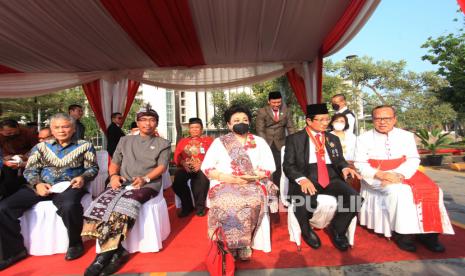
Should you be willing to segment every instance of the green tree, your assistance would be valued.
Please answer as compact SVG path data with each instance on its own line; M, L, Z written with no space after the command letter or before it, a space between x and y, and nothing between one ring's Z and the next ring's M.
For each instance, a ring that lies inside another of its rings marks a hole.
M216 91L212 92L212 101L214 108L214 115L211 120L211 122L217 129L221 129L226 127L226 125L223 119L223 115L225 111L229 106L226 97L225 93L222 91Z
M78 104L82 105L85 112L81 121L86 128L85 136L88 139L101 135L99 127L94 114L86 98L81 86L41 96L24 98L12 98L2 99L1 106L2 112L0 119L11 118L19 121L23 123L36 122L38 117L38 113L40 113L42 127L48 125L48 118L57 113L68 113L68 106L72 104ZM134 121L136 112L138 111L143 101L136 98L129 112L123 128L128 129L131 122Z
M285 102L287 106L291 111L293 115L293 121L297 128L303 127L304 123L304 114L290 85L286 76L282 76L272 80L266 81L262 83L253 85L252 88L254 96L257 100L257 104L259 108L267 105L269 92L276 91L281 91L285 98Z
M9 118L25 122L36 122L38 118L38 113L40 113L42 122L46 121L51 115L62 112L63 113L67 113L67 107L71 104L80 104L85 106L86 98L81 87L74 87L76 88L67 89L62 91L41 96L24 98L12 98L2 99L1 106L2 106L3 114L1 114L0 119Z
M252 114L252 121L249 128L253 131L255 130L255 115L256 111L259 107L257 100L254 96L244 92L231 94L230 97L229 102L227 101L225 93L221 91L215 91L212 96L212 100L215 107L215 114L212 119L213 125L218 129L223 129L227 127L226 123L223 118L224 112L230 107L234 105L242 105L247 107L251 110Z
M127 133L130 129L130 125L134 122L136 121L136 115L137 113L144 104L143 100L138 97L141 93L140 91L136 96L132 105L131 106L130 110L123 125L123 131L124 129Z
M326 99L340 91L345 89L350 108L354 111L358 111L357 99L362 99L364 110L370 110L379 104L390 104L397 107L399 125L408 128L432 128L439 125L444 125L454 120L456 114L451 105L438 98L436 93L448 85L445 80L433 72L426 72L418 73L407 71L405 61L375 61L369 57L362 57L343 60L337 63L329 62L325 63L325 83L330 87L330 91L326 90L324 95Z
M463 122L465 119L465 18L464 14L459 11L458 16L463 22L463 27L459 29L456 33L451 33L434 38L431 37L421 46L429 51L421 58L430 62L435 65L439 66L437 73L445 78L449 83L449 85L438 91L439 98L451 104L458 114L463 130ZM455 21L459 20L457 17Z

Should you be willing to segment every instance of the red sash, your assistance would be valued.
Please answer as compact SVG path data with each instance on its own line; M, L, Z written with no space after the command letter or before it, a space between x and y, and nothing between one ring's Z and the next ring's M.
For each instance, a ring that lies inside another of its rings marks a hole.
M417 170L415 174L410 178L403 181L403 183L408 185L411 187L415 204L421 204L423 229L426 232L436 232L443 233L441 215L439 208L439 188L428 176ZM371 167L385 171L392 170L398 167L407 160L404 155L402 158L389 160L379 160L369 159L368 161Z

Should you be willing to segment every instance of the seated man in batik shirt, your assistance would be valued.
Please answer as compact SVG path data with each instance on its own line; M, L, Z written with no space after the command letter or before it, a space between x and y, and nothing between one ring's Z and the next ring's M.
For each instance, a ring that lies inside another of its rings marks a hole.
M191 189L194 200L197 216L205 216L205 203L209 188L209 180L200 169L203 160L208 149L213 141L212 137L203 136L203 124L201 119L197 118L189 118L189 136L180 140L177 145L174 155L174 161L178 167L176 171L173 185L173 189L177 196L181 199L182 209L178 216L184 217L190 214L194 209L193 201L191 197ZM190 180L190 190L187 184L188 180Z
M84 185L93 179L98 173L95 150L91 143L83 140L76 140L72 138L75 130L75 120L67 114L55 114L50 120L52 134L55 138L37 144L32 150L24 172L24 176L29 185L21 188L14 194L0 202L0 236L4 259L0 261L0 271L27 256L21 232L19 219L24 212L40 201L52 200L57 209L57 213L62 219L68 231L69 245L65 258L67 260L72 260L80 257L84 253L82 241L80 234L83 224L83 208L81 204L81 198L86 192ZM70 182L70 186L61 193L54 193L53 186L61 182Z
M137 125L140 131L139 135L129 135L121 138L116 148L109 168L110 180L110 187L94 200L85 213L85 221L82 235L97 239L101 250L92 263L85 271L85 275L112 275L128 260L129 254L124 248L121 243L128 235L138 216L142 204L154 197L162 191L162 176L168 165L170 154L170 142L153 134L158 124L159 115L153 110L149 109L137 113Z

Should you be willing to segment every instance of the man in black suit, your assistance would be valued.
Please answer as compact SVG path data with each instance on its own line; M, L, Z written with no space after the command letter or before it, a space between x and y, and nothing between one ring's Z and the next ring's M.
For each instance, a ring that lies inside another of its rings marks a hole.
M117 112L111 115L111 119L112 123L109 126L107 130L107 137L108 139L107 150L110 156L112 157L118 143L121 137L125 136L125 135L121 128L123 123L123 117L121 113Z
M81 119L84 113L83 112L83 108L81 105L75 104L71 104L73 105L68 106L68 114L75 119L75 131L73 136L73 140L83 140L85 135L85 126L81 123L80 119Z
M311 228L309 222L317 205L317 194L325 194L335 196L338 201L338 209L328 229L330 236L335 247L342 251L349 249L349 244L345 234L352 219L358 212L361 199L357 192L343 181L348 177L360 177L354 170L350 169L348 164L344 158L342 149L338 136L325 132L330 121L326 104L315 104L307 106L306 128L294 134L287 137L286 142L283 166L284 172L289 179L289 195L295 203L295 214L301 228L303 240L314 249L320 248L321 244L318 236Z

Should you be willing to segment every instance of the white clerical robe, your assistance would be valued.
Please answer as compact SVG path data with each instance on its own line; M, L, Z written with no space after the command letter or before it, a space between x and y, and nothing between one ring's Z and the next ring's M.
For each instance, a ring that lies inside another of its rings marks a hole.
M415 142L413 133L397 128L395 128L386 135L373 130L366 132L358 137L356 146L355 157L355 166L362 176L361 187L361 194L364 200L360 213L360 224L372 229L377 233L383 234L387 237L391 236L393 231L402 234L407 234L426 233L423 229L421 205L414 203L413 194L410 186L402 183L394 184L383 187L380 180L374 178L377 168L372 168L368 161L369 159L384 160L398 159L405 156L406 160L404 163L392 171L401 174L407 179L411 178L417 170L420 163L420 159ZM443 202L443 194L441 189L439 189L439 207L441 215L443 233L450 234L454 234L452 227Z

